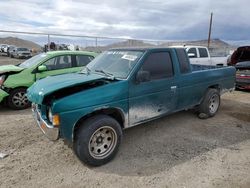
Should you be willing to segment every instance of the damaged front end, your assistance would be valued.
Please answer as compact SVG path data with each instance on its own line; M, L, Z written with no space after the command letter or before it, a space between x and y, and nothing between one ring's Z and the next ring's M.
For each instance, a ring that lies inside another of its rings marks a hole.
M86 86L86 88L90 87L90 85L97 82L97 81L106 78L102 76L94 74L89 75L85 75L78 73L80 74L69 74L54 76L48 77L44 79L40 80L39 80L28 89L27 96L30 101L37 104L43 104L47 103L53 99L56 99L64 97L84 89Z
M33 115L37 123L37 124L42 131L47 137L49 139L53 141L57 140L59 137L59 123L57 126L52 123L53 122L48 121L48 119L43 117L41 113L42 112L41 108L42 107L35 104L32 104L32 109Z
M24 69L14 65L2 65L4 66L0 66L0 104L8 95L9 97L9 92L10 88L4 86L4 82L7 80L8 76L13 75L11 74L16 74L22 71Z
M38 125L44 134L51 140L57 140L59 137L59 131L61 122L60 112L65 111L65 109L69 108L73 110L69 104L68 106L66 100L63 108L59 107L55 108L57 102L66 97L69 97L80 92L88 90L102 86L111 82L111 80L107 80L105 77L98 75L68 74L50 77L40 80L31 86L28 90L27 94L28 98L32 103L32 109L34 117ZM79 100L70 100L71 105L78 102L82 104ZM60 81L64 79L64 82Z

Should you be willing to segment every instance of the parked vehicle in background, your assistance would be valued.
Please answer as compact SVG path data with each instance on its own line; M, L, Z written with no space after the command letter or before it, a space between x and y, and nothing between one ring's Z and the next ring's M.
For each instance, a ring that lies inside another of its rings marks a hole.
M227 64L230 65L234 66L236 64L240 62L249 61L250 61L250 46L242 46L238 48L232 53L231 57L230 55L227 61Z
M0 48L0 52L4 53L6 51L4 49L9 46L6 44L1 44Z
M237 69L236 76L236 88L239 89L250 90L250 61L243 61L245 62L240 62L235 65L236 71Z
M3 53L7 54L9 45L7 45L3 47Z
M13 53L15 48L17 47L13 45L9 45L7 49L7 56L9 57L13 57Z
M31 51L27 48L19 47L15 47L17 48L13 49L13 54L12 52L13 56L13 57L18 58L28 58L32 57Z
M60 75L39 80L28 89L28 99L33 102L32 107L36 121L45 135L52 140L56 140L60 137L68 141L73 144L73 148L78 158L89 165L97 166L102 165L112 160L117 152L122 139L122 130L181 110L188 109L196 107L200 118L206 118L214 116L218 111L220 104L220 95L224 92L234 89L235 77L235 67L229 67L204 66L196 65L190 65L188 57L184 49L170 48L147 48L145 49L115 49L104 52L86 66L84 71L77 73L65 75Z
M48 76L56 75L60 74L76 72L81 70L83 66L85 66L98 54L91 52L82 52L66 51L55 51L53 52L43 53L35 56L31 58L16 66L14 65L6 65L0 66L0 102L3 102L13 109L22 109L26 108L30 106L26 96L26 89L30 86L37 80L44 78Z
M189 46L185 45L183 46L172 46L174 47L181 48L185 48L188 55L190 59L190 63L193 64L207 65L212 66L226 66L227 64L227 57L211 57L209 51L207 47L201 46Z

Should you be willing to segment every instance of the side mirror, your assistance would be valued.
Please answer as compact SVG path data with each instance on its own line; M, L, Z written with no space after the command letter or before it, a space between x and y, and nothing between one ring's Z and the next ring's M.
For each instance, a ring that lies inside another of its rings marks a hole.
M136 75L136 82L138 83L143 82L150 81L150 72L148 71L138 71Z
M47 67L44 65L40 65L38 68L39 73L40 72L47 71Z
M196 57L194 53L188 53L188 57L191 58L195 58Z

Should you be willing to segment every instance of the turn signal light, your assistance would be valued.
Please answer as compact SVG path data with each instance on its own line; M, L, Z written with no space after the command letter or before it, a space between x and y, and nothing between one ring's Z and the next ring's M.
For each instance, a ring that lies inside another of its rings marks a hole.
M54 126L59 126L60 124L60 120L59 115L55 114L57 115L53 115L53 122L52 122Z

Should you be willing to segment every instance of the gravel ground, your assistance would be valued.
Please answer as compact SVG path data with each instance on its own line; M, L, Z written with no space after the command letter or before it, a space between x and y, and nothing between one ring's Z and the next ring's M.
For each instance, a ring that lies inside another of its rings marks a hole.
M15 65L20 63L24 61L26 59L19 59L7 57L7 55L3 53L0 53L0 65L14 64Z
M5 158L0 160L0 187L85 187L161 187L170 188L175 187L188 188L201 187L250 188L250 92L234 91L223 96L220 110L215 117L205 120L200 120L190 111L183 111L124 131L124 139L116 158L106 165L96 168L89 167L81 163L70 149L62 141L52 142L45 137L36 125L32 117L30 109L19 111L13 111L0 106L0 152L10 154ZM1 57L3 64L11 60L15 64L13 59Z

